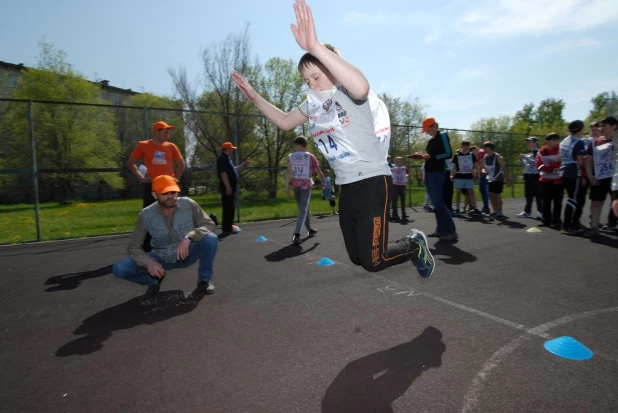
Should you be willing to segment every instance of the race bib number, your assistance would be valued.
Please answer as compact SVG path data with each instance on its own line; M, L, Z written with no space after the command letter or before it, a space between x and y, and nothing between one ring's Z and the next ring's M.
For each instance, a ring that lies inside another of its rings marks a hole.
M458 173L465 174L469 174L471 173L473 169L473 165L472 158L471 156L458 156L458 164L459 168Z
M295 179L308 179L310 176L310 169L311 163L310 154L304 152L290 154L290 163L293 174Z
M339 103L334 101L334 96L335 88L331 91L308 91L307 98L311 136L316 147L335 170L343 166L360 160L360 156L351 147L347 139L346 133L337 114L345 110Z
M595 171L595 175L597 179L603 179L607 178L612 177L614 173L613 145L612 142L600 145L593 147L593 152Z
M406 168L404 167L394 167L396 168L391 168L391 172L393 176L393 184L398 185L407 185Z
M534 174L538 173L537 168L536 170L535 160L533 154L527 154L522 158L522 162L524 167L524 173L527 174Z

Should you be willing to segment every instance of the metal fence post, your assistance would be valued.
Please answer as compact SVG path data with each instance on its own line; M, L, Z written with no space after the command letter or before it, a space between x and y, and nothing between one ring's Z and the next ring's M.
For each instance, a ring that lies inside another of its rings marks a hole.
M148 140L149 136L148 129L148 107L144 106L146 107L143 107L143 131L144 135L143 140Z
M40 213L38 178L38 173L36 155L36 149L34 133L33 108L33 103L30 99L28 102L28 112L30 147L31 151L32 163L31 170L35 203L36 240L37 242L41 242Z
M241 212L240 199L240 185L238 182L236 189L236 196L237 218L235 222L240 223ZM236 111L234 114L233 143L234 146L238 147L238 114ZM238 167L238 149L234 153L234 165Z
M509 133L510 139L510 154L509 159L511 164L509 168L511 187L512 198L514 198L515 192L515 178L514 171L515 165L514 161L513 146L514 142L513 141L513 133Z
M410 176L410 180L412 184L407 186L408 198L408 207L412 208L412 188L414 183L414 179ZM410 126L406 126L407 144L407 155L411 154L410 132ZM410 170L410 174L411 176L411 161L408 157L408 169Z

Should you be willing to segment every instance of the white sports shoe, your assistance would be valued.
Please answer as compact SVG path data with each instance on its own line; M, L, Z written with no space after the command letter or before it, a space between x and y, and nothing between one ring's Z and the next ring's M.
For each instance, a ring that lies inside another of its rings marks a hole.
M515 216L522 218L527 218L531 217L531 214L528 213L524 211L523 211Z

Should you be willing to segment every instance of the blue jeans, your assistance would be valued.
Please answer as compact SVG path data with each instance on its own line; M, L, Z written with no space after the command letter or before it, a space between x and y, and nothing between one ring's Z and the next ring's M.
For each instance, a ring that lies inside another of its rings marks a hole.
M427 172L425 178L426 186L426 190L434 207L437 224L436 232L441 236L455 234L456 232L456 228L450 212L447 208L444 199L444 182L445 176L444 172Z
M311 228L309 211L309 207L311 196L311 187L295 187L293 188L298 208L298 212L295 230L294 234L300 235L303 225L307 228L308 232Z
M152 258L161 264L166 271L179 268L185 268L191 266L199 259L198 276L199 281L211 281L213 274L213 264L218 245L218 237L213 233L209 233L201 240L196 242L192 242L189 247L189 256L184 260L171 263L166 263L153 251L147 254ZM145 267L139 266L131 257L126 257L113 264L112 272L118 278L133 282L142 285L150 285L155 283L156 279L150 275Z
M485 174L481 174L479 181L479 191L481 194L484 208L488 208L489 206L488 184L487 175Z

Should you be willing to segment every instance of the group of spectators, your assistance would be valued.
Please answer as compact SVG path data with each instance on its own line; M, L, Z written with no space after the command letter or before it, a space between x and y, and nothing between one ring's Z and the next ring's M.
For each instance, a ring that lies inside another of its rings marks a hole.
M540 147L538 137L526 137L528 151L520 155L525 186L525 209L516 217L533 218L532 207L535 200L537 211L536 218L542 221L541 225L557 229L563 233L591 237L598 235L600 228L616 231L616 215L610 207L606 225L601 225L600 218L603 205L609 194L616 198L617 183L612 190L612 179L615 175L617 129L618 121L612 116L589 124L589 136L583 137L585 126L579 119L568 124L569 135L562 139L558 133L550 133L545 136L545 144ZM457 240L457 235L452 218L462 215L460 208L461 195L464 195L464 211L474 216L488 216L498 219L504 219L501 194L505 185L510 186L509 174L504 158L494 150L494 144L490 141L483 142L482 148L472 146L468 140L461 141L461 147L453 155L448 134L438 130L438 125L434 118L427 118L423 123L423 131L433 137L428 142L426 155L420 152L407 156L414 159L424 159L425 163L421 167L421 177L426 189L424 209L436 212L437 230L428 237L439 237L443 240ZM582 225L581 218L588 191L591 205L589 226ZM477 178L483 203L482 210L478 208L474 190ZM404 172L401 165L391 164L394 179ZM398 216L394 202L391 219L397 222ZM452 208L453 187L456 191L455 208ZM567 200L563 210L563 200L566 192ZM399 191L395 188L395 198Z

